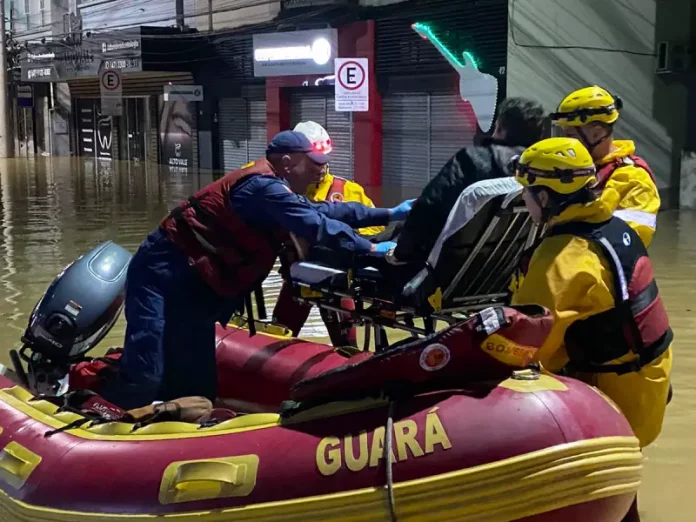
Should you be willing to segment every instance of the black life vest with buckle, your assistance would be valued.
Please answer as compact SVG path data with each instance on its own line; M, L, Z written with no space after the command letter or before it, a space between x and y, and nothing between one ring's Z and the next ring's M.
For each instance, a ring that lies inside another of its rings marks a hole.
M640 237L620 218L614 217L602 223L572 222L556 225L547 233L547 237L568 234L586 239L600 248L613 273L615 306L611 309L572 324L565 334L565 343L570 362L568 368L570 372L593 373L616 373L620 375L638 370L659 358L669 347L673 338L667 315L654 278L653 267ZM636 359L623 363L609 363L630 353L636 354Z
M188 256L189 264L197 269L203 278L218 294L228 297L246 297L271 271L287 234L279 229L268 234L251 227L236 213L229 203L229 195L236 185L250 176L258 175L275 176L274 170L266 160L261 159L243 168L227 174L218 180L208 185L177 207L160 223L170 240Z

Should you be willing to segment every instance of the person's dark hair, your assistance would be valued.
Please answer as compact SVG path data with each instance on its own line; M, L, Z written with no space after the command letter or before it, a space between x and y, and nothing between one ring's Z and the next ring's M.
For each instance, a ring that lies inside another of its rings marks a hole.
M501 104L498 115L498 123L505 131L506 136L505 141L511 145L528 147L541 140L545 137L545 130L547 127L547 116L545 111L541 104L529 99L518 97L512 97L504 100Z

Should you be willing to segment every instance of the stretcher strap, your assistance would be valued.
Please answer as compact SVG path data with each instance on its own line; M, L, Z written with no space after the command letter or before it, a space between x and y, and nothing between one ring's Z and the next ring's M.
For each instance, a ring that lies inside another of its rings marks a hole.
M384 454L385 458L386 466L387 493L390 518L391 522L397 522L397 517L395 509L395 503L393 487L393 465L391 457L393 446L393 418L395 406L395 402L390 401L389 405L387 422L386 427L386 434Z

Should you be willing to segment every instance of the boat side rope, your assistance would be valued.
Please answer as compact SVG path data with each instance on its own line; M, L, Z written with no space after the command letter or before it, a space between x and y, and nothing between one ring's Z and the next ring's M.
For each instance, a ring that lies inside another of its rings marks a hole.
M395 509L395 503L393 487L393 465L391 457L393 446L393 418L395 407L395 402L390 400L388 411L388 415L386 427L386 436L384 453L386 465L387 495L389 509L389 513L391 522L397 522L397 517Z

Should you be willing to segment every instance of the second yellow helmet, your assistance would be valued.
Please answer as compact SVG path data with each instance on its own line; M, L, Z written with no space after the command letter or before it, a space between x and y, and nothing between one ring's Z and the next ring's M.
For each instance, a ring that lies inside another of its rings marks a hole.
M620 98L612 96L607 90L595 85L577 90L566 96L559 105L556 112L551 113L550 117L558 126L581 126L593 122L612 124L618 120L620 111L623 106Z
M588 185L597 183L596 170L593 159L588 151L580 141L574 138L557 137L543 140L527 148L517 160L515 168L515 178L522 185L526 187L546 187L560 194L568 195L576 192Z

